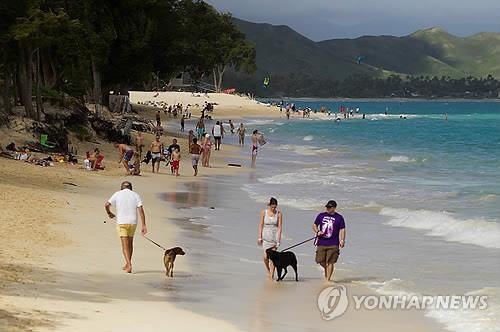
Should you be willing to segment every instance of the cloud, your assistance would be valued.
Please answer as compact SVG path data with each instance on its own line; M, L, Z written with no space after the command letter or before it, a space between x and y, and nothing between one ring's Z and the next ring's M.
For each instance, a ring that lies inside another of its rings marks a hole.
M316 40L338 37L354 37L362 35L377 35L382 34L405 35L420 29L435 26L440 26L452 33L460 35L468 35L483 31L500 31L500 0L479 0L471 1L449 0L344 0L276 0L272 1L264 0L207 0L213 5L220 10L232 12L234 16L252 21L276 24L286 24L309 37Z

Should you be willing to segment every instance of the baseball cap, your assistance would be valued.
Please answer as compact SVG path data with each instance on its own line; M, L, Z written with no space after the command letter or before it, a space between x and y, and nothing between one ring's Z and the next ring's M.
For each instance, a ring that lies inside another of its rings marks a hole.
M336 201L332 200L329 200L327 204L326 203L325 207L330 208L335 207L336 209L337 205Z

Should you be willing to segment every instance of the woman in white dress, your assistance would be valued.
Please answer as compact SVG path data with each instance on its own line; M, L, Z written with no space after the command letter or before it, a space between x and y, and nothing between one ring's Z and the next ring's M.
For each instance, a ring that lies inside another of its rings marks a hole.
M272 280L274 273L274 266L267 256L266 250L270 248L276 250L279 246L281 240L283 220L282 212L277 209L278 203L276 198L271 198L267 208L261 211L258 232L258 245L262 246L264 250L264 255L263 260L268 273L268 277Z

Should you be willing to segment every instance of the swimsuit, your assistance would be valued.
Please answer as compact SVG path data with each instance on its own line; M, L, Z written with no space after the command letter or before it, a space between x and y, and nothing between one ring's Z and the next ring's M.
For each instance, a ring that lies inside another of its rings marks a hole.
M253 145L252 148L252 155L257 155L258 147L255 145Z
M192 159L192 166L197 166L200 158L200 155L198 154L193 154L191 155Z
M171 162L171 166L173 170L177 170L179 169L180 161L181 160L174 160Z
M130 149L124 154L124 158L123 159L128 162L129 161L131 160L134 154L134 150Z
M155 161L156 161L160 159L161 157L161 156L160 152L153 152L152 151L151 156L154 162Z

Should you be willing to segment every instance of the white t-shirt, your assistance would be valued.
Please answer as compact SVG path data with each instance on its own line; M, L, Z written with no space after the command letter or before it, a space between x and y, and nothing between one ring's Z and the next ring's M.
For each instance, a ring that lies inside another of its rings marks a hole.
M116 210L116 216L117 224L137 224L137 214L138 216L137 208L143 206L141 198L138 194L131 190L127 189L123 189L114 193L108 201Z
M220 137L221 135L221 126L219 125L215 125L213 128L213 136L216 137Z

